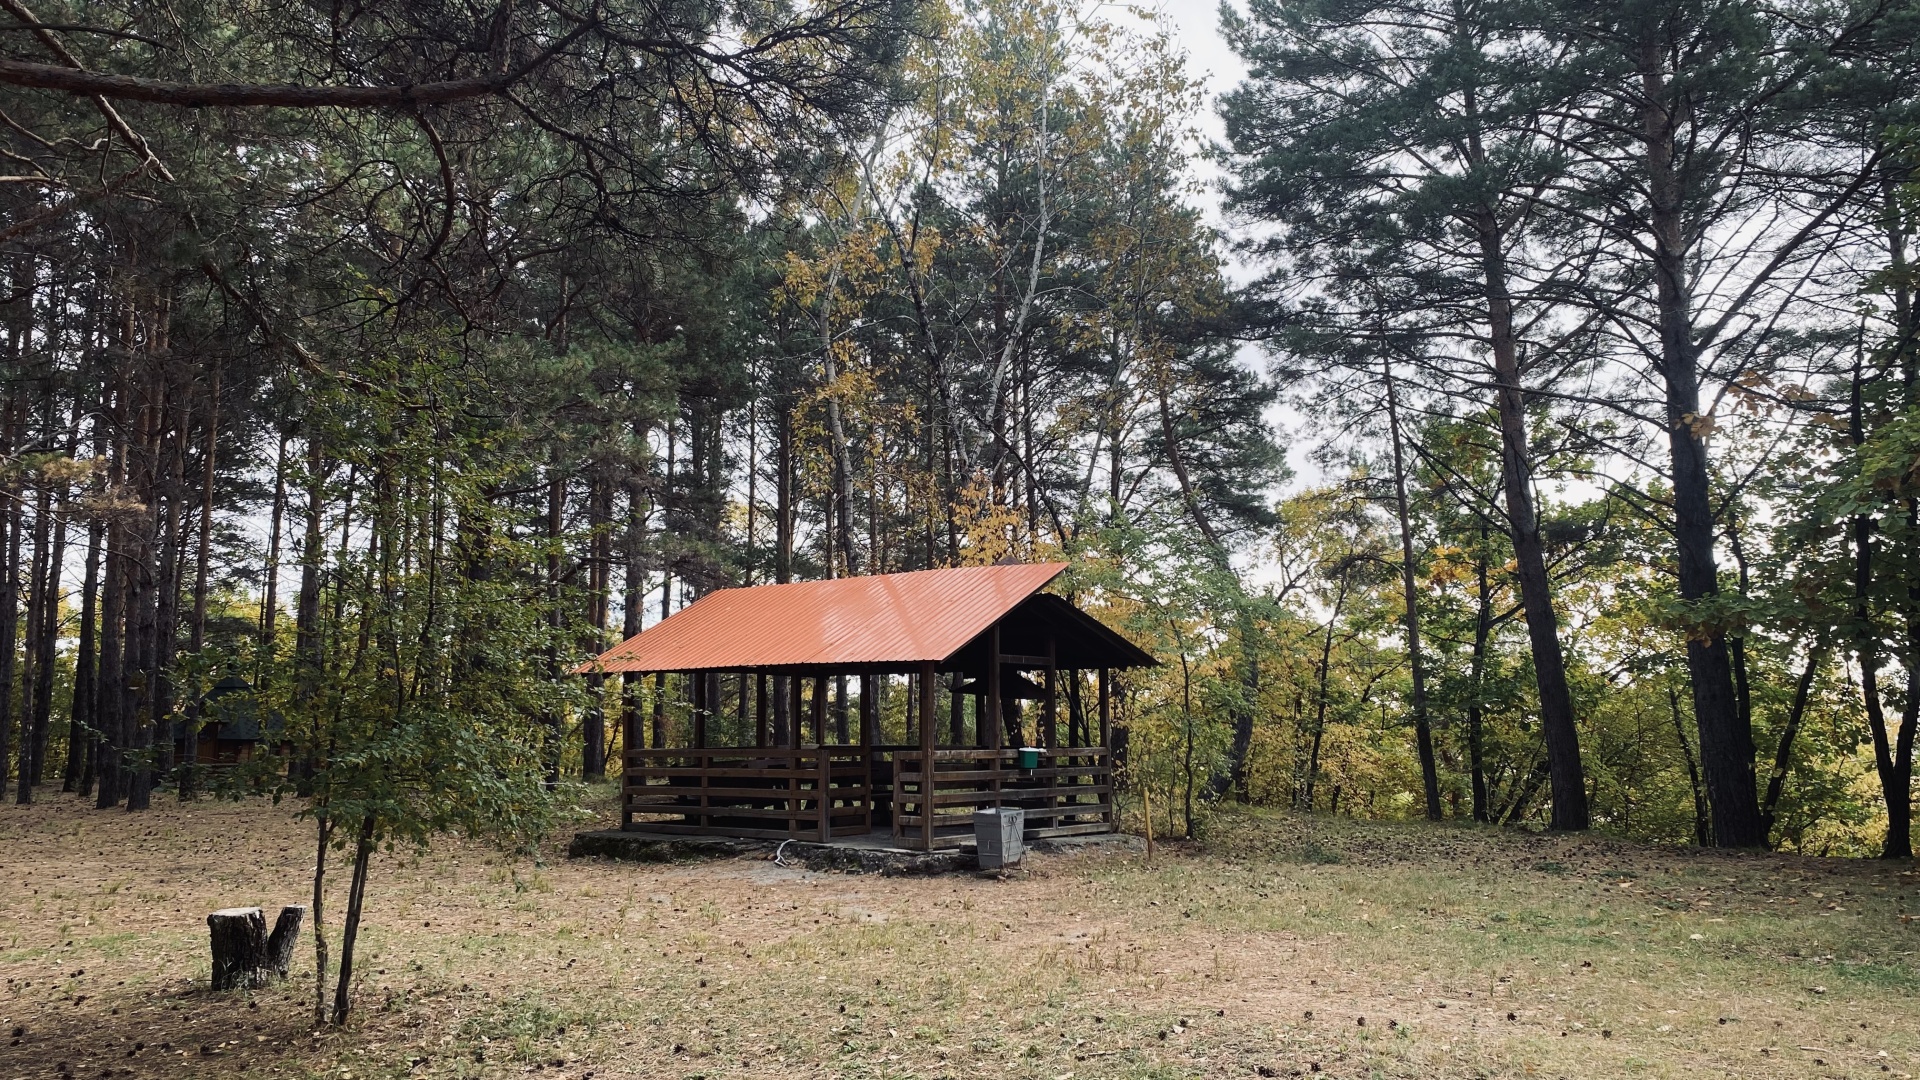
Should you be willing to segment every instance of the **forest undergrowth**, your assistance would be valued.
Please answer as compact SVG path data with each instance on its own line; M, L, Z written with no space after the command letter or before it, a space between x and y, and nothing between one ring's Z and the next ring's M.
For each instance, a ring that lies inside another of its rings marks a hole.
M1907 1076L1920 1070L1912 1003L1920 982L1920 873L1913 864L1655 848L1605 838L1266 813L1219 813L1195 844L1034 857L1020 874L909 879L801 872L757 857L668 867L565 859L558 839L534 859L450 841L422 855L405 848L379 858L364 931L360 1011L346 1029L316 1029L311 1017L312 941L304 937L291 982L252 994L209 991L205 913L222 906L303 902L312 844L293 806L162 802L127 843L124 818L52 800L0 810L8 873L0 876L0 1078L329 1077L338 1080L410 1077L1009 1077Z

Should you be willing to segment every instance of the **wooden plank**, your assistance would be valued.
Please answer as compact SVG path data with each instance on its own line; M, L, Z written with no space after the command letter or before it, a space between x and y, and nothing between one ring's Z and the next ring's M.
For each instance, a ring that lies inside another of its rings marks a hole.
M653 748L632 750L628 755L631 759L689 758L699 756L746 759L813 759L822 751L817 744L807 743L799 747L722 746L699 748L686 747L657 749ZM830 744L826 749L827 754L851 759L857 756L857 746L838 746Z
M1028 811L1028 821L1047 819L1054 820L1070 817L1103 815L1111 811L1111 803L1098 803L1061 807L1056 810Z
M1006 788L998 794L1010 803L1026 800L1039 800L1085 794L1105 795L1111 792L1111 785L1080 785L1079 786L1024 789ZM991 796L993 792L935 792L930 801L937 806L961 804L973 798Z
M934 755L936 762L967 761L1017 760L1018 751L1014 749L970 749L937 749ZM1056 748L1041 748L1040 756L1044 759L1077 758L1097 759L1107 757L1108 751L1103 747L1060 747Z
M934 778L935 785L948 785L964 783L985 783L993 779L1010 780L1040 780L1070 777L1091 777L1102 780L1110 776L1110 770L1103 767L1061 767L1035 770L952 770L936 772ZM922 781L922 773L896 773L896 779L918 783Z
M671 823L641 822L631 831L650 832L678 835L710 835L756 839L781 840L796 838L789 832L777 830L729 827L708 827ZM798 838L804 840L816 840L818 835L810 831L803 831Z
M736 780L750 776L765 776L774 780L784 780L790 776L803 776L808 779L819 773L814 769L733 769L727 766L726 769L628 769L627 776L645 776L659 780L670 778L686 778L691 781L706 776ZM855 773L850 768L847 774Z
M790 820L797 819L813 822L816 816L811 810L795 811L741 807L708 807L670 804L640 804L635 807L636 813L673 814L688 817L711 818L726 818L730 817L772 820Z
M1092 823L1062 826L1054 826L1036 830L1030 830L1029 835L1035 839L1042 839L1078 835L1091 835L1115 832L1113 825L1107 822Z
M713 787L706 790L712 798L731 798L762 799L778 801L789 798L787 789L768 787ZM640 797L660 797L690 795L699 790L681 785L647 785L632 789L633 794ZM815 789L806 787L802 792L811 796ZM834 788L836 794L844 789Z

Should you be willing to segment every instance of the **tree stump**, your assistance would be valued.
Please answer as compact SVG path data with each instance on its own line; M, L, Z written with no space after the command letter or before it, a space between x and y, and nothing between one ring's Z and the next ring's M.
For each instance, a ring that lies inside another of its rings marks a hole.
M304 905L288 905L283 908L267 941L266 951L269 968L276 977L283 979L287 977L293 953L307 909Z
M291 905L282 909L271 936L267 932L262 909L256 907L223 909L208 915L212 952L212 989L217 990L260 988L275 978L285 978L306 910L305 906Z
M257 907L223 909L208 915L212 952L212 988L217 991L264 986L268 978L267 933L262 910Z

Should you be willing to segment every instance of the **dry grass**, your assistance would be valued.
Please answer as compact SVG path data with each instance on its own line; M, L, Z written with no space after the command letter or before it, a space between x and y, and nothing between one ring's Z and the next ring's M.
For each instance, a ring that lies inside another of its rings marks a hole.
M208 992L204 913L221 905L301 901L311 860L309 833L286 807L167 804L140 818L54 801L0 813L0 1077L216 1077L1034 1077L1430 1076L1879 1077L1920 1072L1920 919L1915 866L1651 850L1602 839L1543 838L1463 828L1234 815L1219 821L1201 846L1163 850L1153 866L1127 854L1035 857L1024 876L919 880L807 874L752 860L670 867L511 858L459 843L383 857L375 867L355 1022L343 1033L310 1030L311 950L291 984L252 995Z

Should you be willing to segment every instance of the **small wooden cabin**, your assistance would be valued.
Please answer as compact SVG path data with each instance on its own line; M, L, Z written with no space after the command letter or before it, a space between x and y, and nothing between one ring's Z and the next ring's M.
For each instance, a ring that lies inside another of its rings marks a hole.
M195 719L176 721L173 732L175 760L211 766L234 765L251 761L275 735L262 720L252 687L246 680L234 675L227 675L214 684L199 701L199 714ZM194 740L190 749L188 739Z
M1031 838L1114 831L1110 753L1110 672L1157 663L1151 656L1062 597L1042 592L1066 564L963 567L715 591L582 666L580 671L656 677L653 716L629 710L624 723L623 830L818 841L889 834L894 845L925 850L959 845L972 837L971 813L981 807L1023 806ZM668 746L659 708L666 675L680 675L691 710L685 746ZM904 741L885 742L879 717L887 701L889 716L906 718Z

